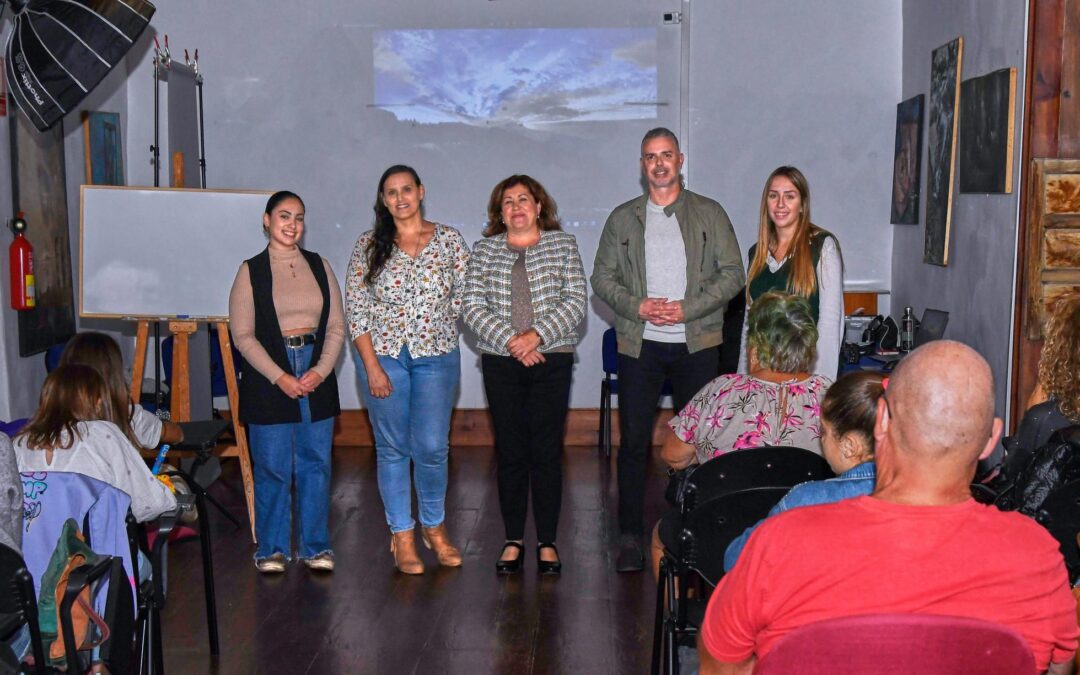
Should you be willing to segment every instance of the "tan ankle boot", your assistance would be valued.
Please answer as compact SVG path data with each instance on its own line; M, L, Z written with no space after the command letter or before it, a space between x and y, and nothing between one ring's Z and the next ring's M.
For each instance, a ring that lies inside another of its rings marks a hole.
M462 565L462 556L459 550L450 543L445 523L432 528L423 528L422 538L426 547L434 550L441 565L449 567L458 567Z
M394 556L396 569L405 574L415 575L424 574L424 565L418 555L415 544L415 534L412 530L393 533L390 548Z

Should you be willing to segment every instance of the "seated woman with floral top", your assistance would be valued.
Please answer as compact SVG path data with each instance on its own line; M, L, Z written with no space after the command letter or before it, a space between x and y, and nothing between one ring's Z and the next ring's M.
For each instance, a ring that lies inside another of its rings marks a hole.
M801 297L772 292L758 298L748 316L747 343L749 374L722 374L698 392L681 412L668 423L672 430L663 446L662 456L673 468L680 469L734 450L777 445L801 447L820 454L820 402L832 380L809 372L815 357L817 330L807 302Z
M749 311L746 334L749 374L724 374L713 380L697 393L682 411L669 422L672 433L668 434L661 452L662 457L673 469L683 469L695 463L700 464L730 451L767 446L795 446L821 454L821 402L832 380L810 372L816 355L817 327L806 298L770 291L759 297ZM654 571L658 570L663 536L654 529L653 544Z

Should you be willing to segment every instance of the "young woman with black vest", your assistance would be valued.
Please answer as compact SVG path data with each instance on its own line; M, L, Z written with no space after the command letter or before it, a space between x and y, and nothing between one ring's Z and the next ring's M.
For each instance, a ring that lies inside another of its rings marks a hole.
M754 301L771 290L807 298L818 329L816 357L810 372L833 379L838 376L840 350L843 333L843 265L839 243L834 235L812 223L810 212L810 193L807 180L800 170L791 166L780 166L772 172L765 183L760 203L758 240L749 250L746 287L747 315ZM747 373L746 320L744 320L739 372Z
M230 329L241 359L239 419L247 424L254 471L257 547L255 565L262 573L281 573L292 556L291 521L294 509L297 517L297 556L312 570L329 572L335 568L328 527L333 422L340 410L334 367L344 342L345 324L339 287L329 263L317 254L298 247L304 231L305 206L299 196L282 190L269 197L262 222L270 242L265 250L241 265L230 293ZM296 509L290 500L293 480L296 486Z

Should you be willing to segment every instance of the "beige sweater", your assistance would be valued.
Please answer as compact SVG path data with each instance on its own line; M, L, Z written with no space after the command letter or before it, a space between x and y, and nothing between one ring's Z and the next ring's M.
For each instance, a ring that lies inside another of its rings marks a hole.
M317 329L322 309L322 297L313 273L297 249L285 252L270 250L274 305L280 328L284 333L304 328ZM273 383L285 373L273 360L256 338L254 330L254 305L247 263L243 263L239 269L230 293L230 328L234 343L246 361ZM310 368L325 379L333 370L344 344L345 327L341 296L337 280L329 264L323 259L328 281L331 304L322 351L318 362Z

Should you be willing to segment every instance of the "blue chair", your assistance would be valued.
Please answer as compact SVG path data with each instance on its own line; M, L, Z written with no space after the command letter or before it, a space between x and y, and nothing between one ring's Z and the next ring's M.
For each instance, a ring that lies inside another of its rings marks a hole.
M602 365L604 376L601 385L600 420L599 443L605 457L610 457L611 453L612 433L611 410L611 396L619 394L618 367L618 355L616 333L615 328L609 328L603 333L602 350ZM672 395L672 386L670 380L665 380L661 396Z
M67 345L67 342L52 346L45 353L45 363L47 374L58 366L63 352Z
M0 431L9 437L13 437L25 427L29 420L29 418L22 418L9 422L0 422Z

